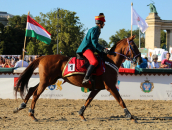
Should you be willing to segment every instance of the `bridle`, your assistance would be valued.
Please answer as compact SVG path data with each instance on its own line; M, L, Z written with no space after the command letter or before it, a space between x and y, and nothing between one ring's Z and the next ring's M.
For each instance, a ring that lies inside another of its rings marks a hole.
M140 51L137 55L135 52L133 48L130 44L132 41L129 41L127 37L127 40L128 46L126 54L122 54L117 52L111 52L113 55L115 53L120 55L128 59L133 61L135 64L137 56L141 55ZM131 58L131 51L133 51L134 55L134 56L135 57ZM127 54L130 53L130 55L128 58Z

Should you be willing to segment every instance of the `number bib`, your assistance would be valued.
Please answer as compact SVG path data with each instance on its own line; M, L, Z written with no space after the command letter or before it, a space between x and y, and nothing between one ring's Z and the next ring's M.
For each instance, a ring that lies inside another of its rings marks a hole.
M68 64L68 71L75 71L75 64Z

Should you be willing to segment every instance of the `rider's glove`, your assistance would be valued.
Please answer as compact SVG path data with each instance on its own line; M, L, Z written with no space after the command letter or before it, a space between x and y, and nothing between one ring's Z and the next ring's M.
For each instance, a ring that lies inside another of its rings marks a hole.
M104 53L109 54L110 54L110 51L108 49L104 48L103 51Z

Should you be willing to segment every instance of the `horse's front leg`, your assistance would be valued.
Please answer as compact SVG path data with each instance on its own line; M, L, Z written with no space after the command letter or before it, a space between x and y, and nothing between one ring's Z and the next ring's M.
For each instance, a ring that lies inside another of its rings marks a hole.
M117 100L119 104L124 110L125 115L126 117L131 119L133 121L137 122L133 117L127 108L124 102L117 89L115 89L117 88L113 86L115 85L111 85L105 82L104 83L105 87L107 90L108 91L112 94L113 97Z
M23 103L21 103L19 107L14 109L13 113L17 113L19 111L27 107L26 106L26 105L28 101L38 86L39 84L36 85L36 86L29 88L28 92L25 98Z
M93 99L97 94L100 90L92 90L87 99L84 105L83 105L78 113L79 113L79 117L80 116L82 121L86 121L86 119L84 117L84 112Z

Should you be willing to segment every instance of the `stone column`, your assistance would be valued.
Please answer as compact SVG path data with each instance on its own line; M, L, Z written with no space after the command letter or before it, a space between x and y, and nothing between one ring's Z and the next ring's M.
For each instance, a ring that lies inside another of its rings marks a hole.
M170 35L169 33L170 37L169 44L169 48L167 50L168 52L170 47L172 47L172 30L170 30Z
M160 48L160 44L161 30L161 25L162 23L160 17L155 13L150 13L148 17L146 18L146 22L147 22L149 27L148 28L146 31L145 36L145 48L153 49L156 48Z
M167 51L169 51L170 41L170 30L166 30L166 41Z
M169 48L172 47L172 30L166 30L166 39L167 51L169 51Z

